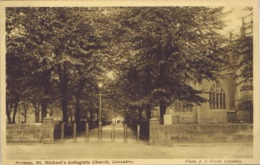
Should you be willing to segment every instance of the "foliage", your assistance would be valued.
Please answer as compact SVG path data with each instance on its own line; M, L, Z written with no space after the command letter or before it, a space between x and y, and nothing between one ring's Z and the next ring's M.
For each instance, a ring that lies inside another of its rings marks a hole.
M243 18L243 19L240 36L236 39L233 48L234 52L234 56L237 60L237 64L233 67L238 70L237 74L238 84L242 84L241 91L244 91L253 90L253 18L253 14L252 12L253 8L246 8L246 10L250 13L244 17ZM247 20L247 22L244 21Z
M184 100L199 104L207 100L200 96L201 92L193 88L191 83L199 83L204 79L214 80L223 61L219 58L222 52L223 37L216 31L224 28L224 23L220 20L223 15L222 8L192 7L156 7L154 8L133 8L121 9L121 13L118 21L120 25L118 31L121 35L121 41L125 44L120 48L125 50L122 53L122 58L127 60L123 60L120 66L121 72L118 84L122 89L126 102L137 107L142 107L146 104L160 105L163 115L167 106L171 104L174 100Z
M238 102L238 108L236 109L243 111L245 111L249 113L249 116L250 122L253 122L253 100L251 99L245 99L247 98L240 100L239 104Z
M148 120L153 106L160 106L163 115L166 108L176 100L185 101L192 103L201 104L207 100L199 95L203 92L194 88L194 84L200 83L204 80L215 80L223 64L222 57L225 41L218 31L224 27L222 8L202 7L133 7L123 8L119 7L107 8L51 8L37 7L27 8L7 8L6 28L7 32L7 101L11 104L16 104L22 99L29 100L32 104L41 105L42 112L46 111L49 104L59 99L63 114L63 121L68 121L68 116L72 108L77 121L87 117L87 110L92 117L98 109L98 103L96 82L98 77L102 76L106 78L107 84L103 92L106 96L104 102L107 116L109 116L109 108L119 112L127 110L126 114L140 117L145 109ZM241 54L246 54L250 49L250 37L237 40L242 44L248 44L245 50L240 49ZM245 70L250 70L244 61L241 76L250 75ZM112 79L108 81L107 73L113 73ZM251 59L243 58L249 64ZM11 111L7 109L7 114Z
M104 29L103 25L106 23L103 19L103 15L101 10L97 8L8 8L7 11L7 72L7 79L8 89L12 89L19 90L19 98L24 91L29 91L28 97L34 97L34 95L41 94L42 111L47 109L47 105L51 102L56 95L60 97L63 114L63 120L67 122L68 108L67 109L68 101L72 99L72 95L76 95L79 100L82 94L78 92L88 84L92 86L105 67L104 65L106 57L104 53L106 50L106 40L108 39L104 34ZM91 92L84 89L85 93L90 94L96 92L96 88L90 88ZM16 93L9 90L8 94L13 95ZM15 88L10 85L21 85ZM15 81L21 76L21 80ZM23 79L26 83L21 83ZM38 91L36 94L34 88ZM21 69L24 70L21 74ZM54 91L59 93L52 93Z

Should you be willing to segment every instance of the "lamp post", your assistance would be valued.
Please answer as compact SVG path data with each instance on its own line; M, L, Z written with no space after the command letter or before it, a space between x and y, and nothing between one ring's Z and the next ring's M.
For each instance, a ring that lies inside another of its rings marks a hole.
M102 117L101 113L102 107L102 102L101 98L102 100L101 96L102 94L101 92L103 91L101 91L103 87L103 78L99 78L97 83L99 90L99 116L98 131L98 142L102 142L102 123L101 119Z

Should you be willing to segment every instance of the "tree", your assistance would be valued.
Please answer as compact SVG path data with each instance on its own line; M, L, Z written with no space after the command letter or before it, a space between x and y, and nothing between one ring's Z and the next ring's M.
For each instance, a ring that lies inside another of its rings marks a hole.
M6 82L7 80L6 97L6 112L9 125L10 124L15 122L15 118L18 108L19 104L22 100L28 91L27 86L30 80L30 74L27 72L33 67L29 61L32 59L26 55L26 46L25 41L23 37L23 31L20 26L19 17L20 17L19 13L14 13L8 10L7 11L6 27L7 35L7 54L6 52L7 77ZM10 117L12 111L13 117ZM27 65L27 67L23 66Z
M32 30L31 33L33 35L28 35L30 25L32 20L28 19L28 15L31 13L25 8L7 8L7 21L6 25L7 33L7 55L6 53L7 61L7 91L10 85L10 90L9 94L15 93L11 90L17 89L10 84L20 85L19 90L20 90L19 94L20 98L31 100L27 96L35 95L39 93L34 93L36 87L38 91L44 91L45 96L40 99L44 100L46 97L49 86L50 70L46 69L46 60L44 60L40 57L45 53L49 53L49 52L45 44L41 44L37 45L40 39L38 35L36 38L33 34L38 32L37 29ZM44 47L44 51L38 48L38 46ZM44 112L44 108L42 108L42 112ZM45 110L47 108L45 105Z
M253 89L253 16L252 18L253 14L252 12L253 8L246 8L244 9L248 11L248 15L242 18L242 25L239 37L234 41L233 49L234 51L234 56L237 60L237 62L234 66L235 69L238 70L237 75L236 74L238 81L238 85L242 85L241 90L242 91L252 91ZM244 22L246 18L247 22Z
M217 31L225 26L221 20L223 13L221 8L195 7L113 8L9 8L7 15L8 49L8 58L15 58L20 61L19 66L12 66L12 60L8 60L8 86L12 85L12 81L21 78L26 89L31 81L36 83L31 88L27 88L29 96L33 96L35 88L41 95L40 99L43 118L46 114L47 108L54 96L58 95L63 113L63 121L68 122L68 104L74 103L76 111L76 121L80 120L81 108L80 101L98 91L95 86L97 78L111 71L116 75L113 84L115 88L111 97L123 101L119 105L131 110L139 110L139 118L145 108L149 120L151 108L159 105L161 109L161 115L165 113L166 107L172 104L174 100L185 100L192 103L200 104L206 100L200 96L201 92L193 88L191 84L200 82L204 79L212 80L216 78L222 62L219 56L222 52L221 45L224 41ZM26 90L18 86L17 88L8 88L13 97L17 93L16 103ZM24 74L14 74L22 68ZM19 92L10 91L18 88ZM87 87L88 83L92 88ZM54 93L51 91L59 91Z
M109 37L106 33L107 21L102 17L106 16L100 8L35 8L8 8L7 17L7 29L9 37L15 35L13 38L8 37L8 51L7 56L11 58L15 56L22 64L16 67L17 71L23 67L27 70L23 73L30 75L28 80L32 79L37 83L33 86L44 96L40 97L42 117L46 117L47 108L55 94L51 91L55 91L54 88L59 87L59 94L63 115L63 121L67 123L68 107L68 103L72 96L72 89L69 87L79 81L79 87L76 96L76 108L79 112L79 101L82 94L80 90L84 86L86 82L94 84L97 78L102 72L106 66L109 56L105 54ZM11 63L12 61L15 65L15 60L9 60L8 68L14 68ZM8 76L13 77L15 74L8 71ZM33 95L34 88L32 88L29 95ZM13 82L8 79L7 82L9 85ZM23 78L25 75L17 74ZM30 86L26 82L25 87ZM78 78L83 75L83 78ZM75 83L73 78L76 78ZM15 38L17 41L13 42ZM79 75L74 76L75 73ZM25 89L19 88L23 91ZM24 59L28 59L26 62Z
M240 34L237 36L239 37L234 40L234 44L231 46L234 51L234 57L236 60L236 64L235 62L234 69L236 70L236 74L237 84L236 84L240 90L242 96L239 101L238 103L237 110L248 111L249 115L250 122L253 122L253 93L252 95L253 89L253 8L249 7L244 9L247 13L248 14L243 17L242 18L242 25L240 30Z
M241 100L240 101L238 104L238 110L248 112L249 116L249 121L252 122L253 122L253 103L252 99L248 98L245 98Z
M224 14L221 8L195 7L156 7L154 8L132 8L122 9L118 20L120 27L119 33L123 36L121 40L129 51L128 54L124 48L123 54L129 55L122 58L126 59L123 64L128 72L132 72L132 68L135 68L136 75L139 75L139 78L134 78L136 81L132 88L128 83L132 84L130 79L126 78L126 82L123 86L129 88L127 93L134 89L137 92L131 100L140 106L145 99L147 103L152 103L152 106L160 105L161 116L165 113L166 107L173 103L174 100L184 100L193 103L199 104L207 100L199 95L203 92L193 88L190 83L199 83L204 79L213 80L217 78L219 70L223 62L220 58L222 51L223 37L217 31L224 27L224 22L220 19ZM123 69L122 74L126 71Z

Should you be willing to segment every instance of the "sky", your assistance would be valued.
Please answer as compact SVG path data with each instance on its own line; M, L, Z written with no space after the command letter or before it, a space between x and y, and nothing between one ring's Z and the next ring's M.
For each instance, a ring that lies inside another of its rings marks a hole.
M225 6L224 11L233 11L227 15L224 19L226 22L227 20L227 26L223 31L224 34L227 35L231 32L230 31L234 34L238 33L240 32L240 28L242 24L242 17L243 17L249 14L249 11L244 11L242 7L226 7ZM250 21L248 16L246 19L245 17L245 22L248 21Z

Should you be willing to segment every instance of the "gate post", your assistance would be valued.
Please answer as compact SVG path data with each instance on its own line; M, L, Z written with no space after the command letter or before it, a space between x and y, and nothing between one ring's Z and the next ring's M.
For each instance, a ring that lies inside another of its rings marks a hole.
M159 141L159 132L160 134L159 125L159 120L156 118L154 117L150 119L149 126L149 144L153 144L154 145L158 143Z
M75 142L77 142L76 135L76 122L73 122L73 142L77 143Z
M89 124L90 123L86 122L86 130L85 130L86 132L85 137L85 141L88 142L89 140Z
M124 142L127 143L127 124L125 124L124 127Z
M111 131L111 142L114 142L115 140L115 126L116 125L112 124Z
M137 142L139 142L140 136L140 125L138 123L137 128Z
M54 122L53 118L48 115L46 115L48 116L44 118L42 124L42 143L54 143Z

